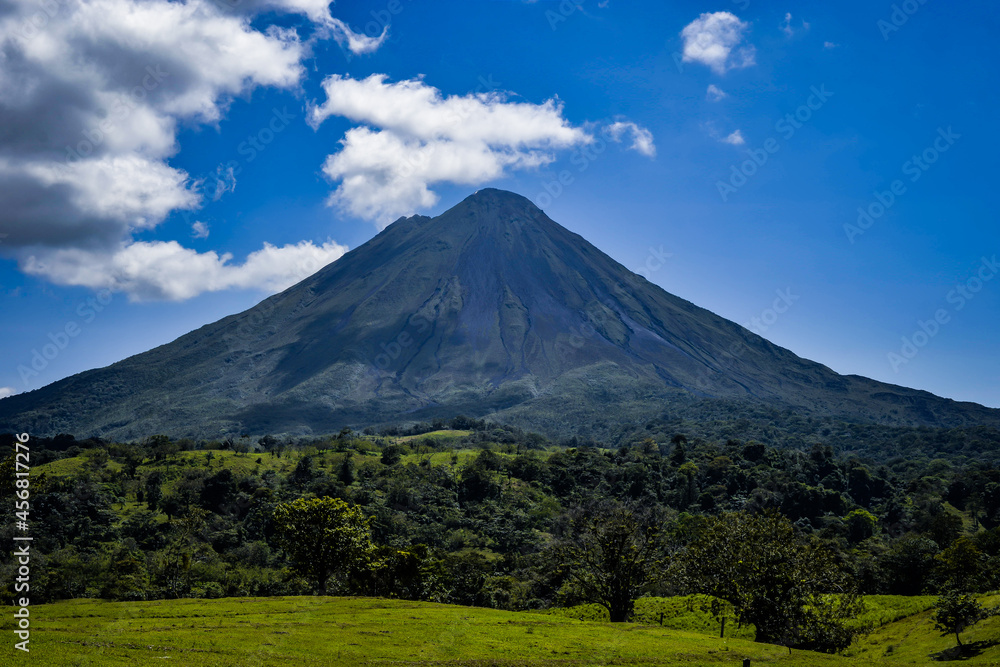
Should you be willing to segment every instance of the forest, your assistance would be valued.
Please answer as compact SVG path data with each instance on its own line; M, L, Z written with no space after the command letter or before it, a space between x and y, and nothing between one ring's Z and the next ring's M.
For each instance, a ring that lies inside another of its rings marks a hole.
M661 425L613 447L594 441L552 441L536 433L459 416L454 419L311 438L242 437L213 441L174 440L159 434L131 444L68 436L32 440L30 523L34 548L32 602L82 598L129 600L295 595L370 595L519 611L560 609L587 603L601 605L610 621L629 621L641 597L702 594L723 635L733 627L752 627L759 641L824 651L842 651L865 627L850 621L862 613L863 595L940 595L940 621L954 631L994 611L977 608L970 595L1000 588L1000 468L961 453L961 442L943 453L919 444L942 439L940 433L909 434L914 455L871 456L816 442L807 447L732 438L722 440L682 431L665 436ZM13 485L14 456L2 461L4 485ZM3 532L11 539L14 508L9 506ZM5 563L4 582L14 582L13 563Z

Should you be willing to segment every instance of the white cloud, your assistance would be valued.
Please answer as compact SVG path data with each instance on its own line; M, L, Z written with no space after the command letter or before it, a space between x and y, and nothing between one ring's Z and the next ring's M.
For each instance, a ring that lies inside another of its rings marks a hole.
M12 387L0 387L0 399L6 398L15 394L18 393L16 389Z
M640 126L633 122L625 122L619 121L605 127L606 131L614 141L620 142L625 135L631 136L632 142L629 148L635 150L641 154L651 158L655 157L656 153L656 149L652 133L647 129Z
M755 64L755 46L749 45L741 46L750 23L743 22L730 12L705 13L684 28L681 33L684 42L683 55L683 62L699 62L706 65L719 74L723 74L730 69L743 68Z
M353 32L345 23L337 19L332 19L331 25L334 37L342 46L346 46L352 53L359 54L369 53L373 52L379 48L388 36L388 28L384 28L380 36L376 37L371 37L366 35Z
M201 221L197 221L192 224L192 236L197 239L204 239L209 237L210 231L208 225Z
M435 205L439 197L430 188L439 183L478 185L504 176L509 170L536 168L553 162L556 151L593 142L593 137L585 130L574 126L563 117L563 104L554 98L540 104L511 101L506 93L474 93L444 97L440 91L418 79L387 83L385 74L375 74L361 81L333 74L323 82L327 101L310 109L310 122L315 128L332 115L341 116L363 126L350 129L341 141L341 149L327 158L323 173L340 184L330 198L330 203L340 205L354 215L375 221L382 226L399 216ZM651 135L646 145L644 137L634 139L637 149L652 147Z
M780 27L787 37L791 37L798 31L792 27L792 15L790 12L785 14L784 21ZM811 25L803 20L800 27L804 30L808 30Z
M217 167L216 172L209 180L214 183L214 190L212 194L213 201L218 201L224 195L235 191L236 185L236 180L235 167L221 165Z
M232 255L227 253L220 256L214 251L199 253L183 247L175 241L133 242L112 252L78 249L44 250L27 258L23 268L27 273L44 277L54 283L126 292L132 301L165 300L184 300L205 292L233 289L259 289L274 293L295 284L343 255L348 248L331 241L318 246L308 241L278 247L265 243L263 248L250 254L242 265L231 264Z
M710 84L707 89L706 96L709 101L714 102L720 101L729 96L723 90L714 84Z
M735 146L741 146L746 143L741 131L738 129L733 132L724 138L720 139L721 142L729 144Z
M827 49L833 49L838 47L839 45L835 43L829 41L825 41L824 44L824 48Z
M388 36L388 27L382 28L380 34L376 36L355 32L343 21L332 16L330 12L331 0L235 0L221 0L247 11L254 11L264 9L272 9L305 15L314 23L320 26L342 46L354 54L362 54L374 52L382 45Z
M0 219L8 236L0 249L23 267L44 257L48 270L39 274L57 276L66 284L93 284L97 279L73 283L70 277L81 273L71 266L64 271L54 264L60 257L70 261L76 251L109 257L129 256L144 245L130 243L135 231L153 229L174 210L194 210L202 203L201 183L167 161L178 152L177 134L180 124L215 124L224 117L230 100L260 87L295 89L300 85L311 40L328 36L345 41L354 52L370 52L385 38L358 35L330 15L330 2L323 0L242 0L236 4L207 0L0 0L0 160ZM265 11L303 14L312 22L300 29L313 30L307 42L294 30L266 24ZM206 196L215 200L236 186L232 173L220 173Z

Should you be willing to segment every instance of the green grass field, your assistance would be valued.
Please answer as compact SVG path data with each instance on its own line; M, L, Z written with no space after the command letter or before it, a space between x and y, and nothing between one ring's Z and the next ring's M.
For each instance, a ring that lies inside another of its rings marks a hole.
M2 627L9 641L0 653L0 665L32 664L60 666L146 665L157 664L216 667L282 665L531 665L740 665L745 657L755 665L819 666L830 665L898 665L931 664L931 657L954 646L954 637L940 637L926 611L888 623L840 656L795 651L736 638L719 639L714 633L675 629L638 623L618 625L596 621L583 621L551 614L519 613L427 603L363 598L291 598L190 600L126 603L78 600L38 606L31 609L32 633L29 656L13 649L12 611L6 612ZM1000 665L1000 618L992 618L967 631L962 638L980 652L962 661L971 665ZM914 608L911 599L882 597L878 601L878 614ZM983 603L997 605L1000 596L992 596Z
M637 624L660 625L661 614L664 628L694 632L710 635L718 636L720 631L720 622L713 618L706 606L713 599L703 594L669 598L653 597L636 599L633 619ZM609 617L607 610L595 603L567 608L555 608L544 613L567 618L591 621L608 621ZM731 618L727 623L725 634L726 638L734 638L752 641L755 637L755 629L751 626L740 627Z
M408 436L400 436L393 439L393 441L401 443L408 442L417 442L429 439L446 442L459 439L470 436L473 432L469 430L450 430L444 430L432 431L424 434Z

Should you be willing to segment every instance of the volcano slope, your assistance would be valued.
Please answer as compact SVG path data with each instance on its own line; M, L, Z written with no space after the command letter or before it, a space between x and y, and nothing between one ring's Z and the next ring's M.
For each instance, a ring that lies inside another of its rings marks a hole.
M414 216L398 220L369 241L299 283L248 310L203 327L148 352L0 401L0 428L49 435L63 432L126 439L161 433L176 437L217 437L228 434L302 434L334 432L344 427L463 415L489 418L549 433L595 435L675 408L752 402L808 415L890 425L1000 426L1000 411L854 376L843 376L772 344L740 326L670 294L633 273L514 193L486 188L437 217Z

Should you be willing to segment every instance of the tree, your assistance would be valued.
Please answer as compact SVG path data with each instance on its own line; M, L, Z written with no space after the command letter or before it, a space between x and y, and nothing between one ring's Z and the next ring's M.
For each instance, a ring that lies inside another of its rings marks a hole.
M958 590L964 592L983 590L983 585L989 583L989 578L984 576L985 556L973 540L967 537L960 537L942 552L935 556L937 575L945 584L941 588Z
M205 481L200 494L201 506L215 513L221 513L223 506L230 502L237 492L238 488L236 479L231 470L224 468L217 473L209 477Z
M352 452L347 452L344 459L341 464L338 474L338 480L348 487L356 481L356 467L353 459Z
M381 459L381 464L388 466L393 466L400 462L402 455L402 449L396 445L388 445L382 450Z
M936 628L945 633L954 633L959 648L963 647L959 633L974 625L989 615L972 595L952 590L941 596L936 604L936 610L934 618Z
M554 548L554 554L583 600L599 604L607 609L612 622L628 621L634 611L634 601L664 575L668 554L659 516L650 512L639 512L627 506L616 503L599 503L576 511L570 518L567 534Z
M273 517L278 543L289 555L298 571L315 582L321 594L326 594L328 579L333 575L348 579L371 567L375 548L371 538L370 519L357 507L352 507L342 500L328 497L308 499L301 498L290 503L281 504L275 509Z
M301 457L290 477L291 483L298 488L304 488L314 478L315 474L312 458L307 455Z
M147 508L151 511L155 511L158 507L162 494L161 486L163 479L162 473L155 471L146 476L145 481L145 500L147 504Z
M741 625L753 624L757 631L757 641L828 651L841 650L851 643L854 633L846 628L844 621L857 615L861 605L849 575L837 567L830 551L796 538L793 525L785 518L773 513L756 516L740 512L726 514L710 519L704 529L687 547L681 559L682 577L689 591L713 596L731 603L735 618Z
M885 573L887 582L886 593L898 595L918 595L922 593L927 583L927 578L934 568L935 557L939 550L937 543L924 536L911 534L901 537L892 543L889 550L881 560L881 565Z
M871 537L875 534L877 525L877 518L869 512L862 508L858 508L847 514L844 518L848 531L848 538L851 543L855 544Z

